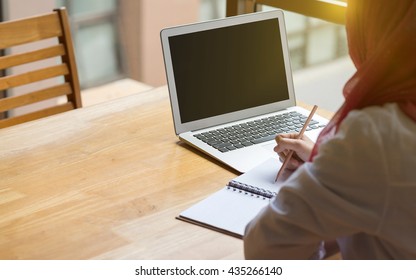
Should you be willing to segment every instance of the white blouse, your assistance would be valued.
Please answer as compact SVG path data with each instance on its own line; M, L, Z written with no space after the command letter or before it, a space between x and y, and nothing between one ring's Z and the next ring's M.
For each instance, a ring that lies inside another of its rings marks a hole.
M305 163L286 180L276 198L247 226L244 241L245 256L249 259L300 259L319 258L319 247L323 240L337 240L343 259L416 259L416 124L403 113L396 104L387 104L353 111L345 118L335 136L321 145L313 163Z

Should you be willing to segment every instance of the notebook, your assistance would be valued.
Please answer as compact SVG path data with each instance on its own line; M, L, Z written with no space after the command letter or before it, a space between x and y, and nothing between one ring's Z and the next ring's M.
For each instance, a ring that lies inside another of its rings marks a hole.
M180 213L177 219L198 225L239 238L243 238L246 225L264 208L277 193L280 187L279 182L275 183L275 176L281 165L277 159L271 158L249 171L228 182L225 187Z
M299 131L309 112L296 105L289 56L283 11L275 10L266 12L259 12L204 22L167 28L161 31L161 40L175 131L181 140L211 156L242 173L248 171L269 157L277 157L273 151L275 135L281 133ZM315 115L305 135L315 140L323 126L328 122L325 118Z

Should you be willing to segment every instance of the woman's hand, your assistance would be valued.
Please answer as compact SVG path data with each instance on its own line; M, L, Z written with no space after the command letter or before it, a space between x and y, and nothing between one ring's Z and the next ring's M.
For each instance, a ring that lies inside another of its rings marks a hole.
M280 134L275 138L277 145L274 149L275 152L278 153L280 160L283 162L290 151L293 149L294 153L286 168L290 170L295 170L306 161L308 160L311 154L312 150L314 146L314 142L306 136L301 137L300 139L296 139L298 133L291 133L287 134Z

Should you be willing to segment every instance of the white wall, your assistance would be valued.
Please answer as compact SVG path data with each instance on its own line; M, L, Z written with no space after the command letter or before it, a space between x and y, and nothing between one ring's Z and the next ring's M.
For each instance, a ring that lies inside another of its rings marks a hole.
M4 14L5 20L12 19L17 19L23 17L27 17L33 15L50 12L56 5L55 0L48 0L36 1L36 5L29 5L27 4L33 1L23 0L3 0L4 10Z

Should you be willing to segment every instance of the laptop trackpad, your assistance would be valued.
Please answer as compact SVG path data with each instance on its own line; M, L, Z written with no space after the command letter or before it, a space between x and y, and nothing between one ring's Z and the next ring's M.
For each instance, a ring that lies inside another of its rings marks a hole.
M273 150L276 145L275 143L271 143L263 145L262 144L262 148L263 148L269 152L275 153L274 150Z

